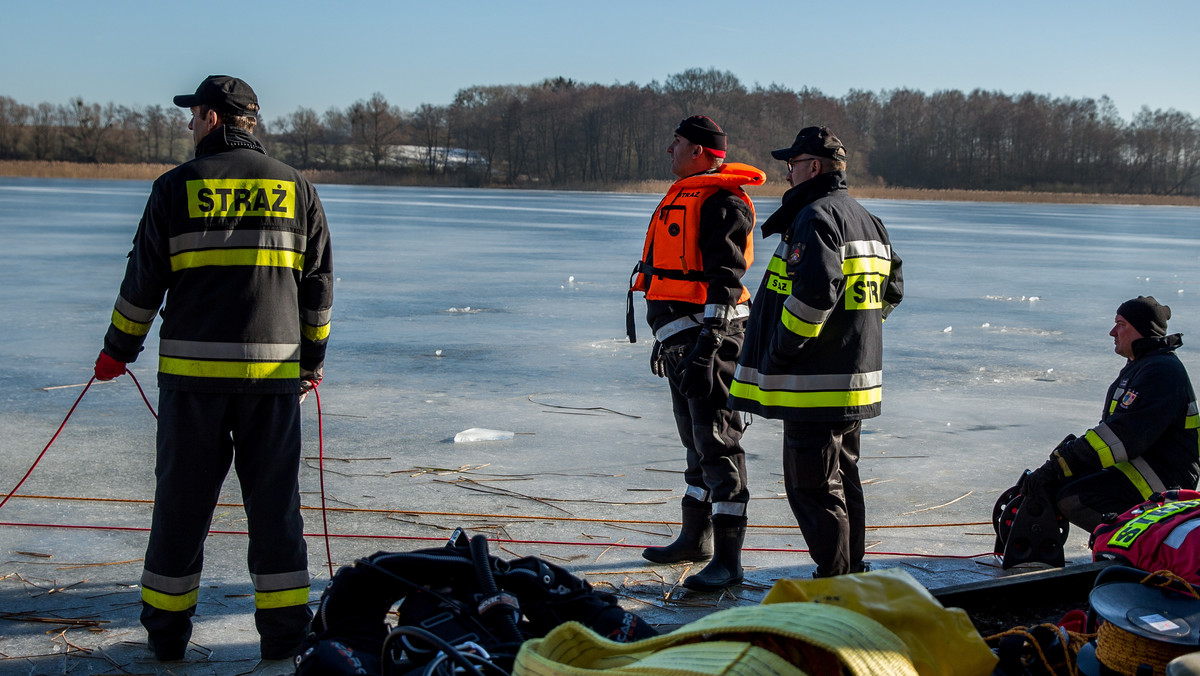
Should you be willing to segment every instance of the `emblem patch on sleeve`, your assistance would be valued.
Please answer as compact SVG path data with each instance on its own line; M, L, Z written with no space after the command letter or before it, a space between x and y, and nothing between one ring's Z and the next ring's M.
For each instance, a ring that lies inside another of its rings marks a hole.
M1138 396L1137 391L1128 390L1122 397L1119 404L1124 408L1128 408L1132 406Z
M804 244L797 244L788 256L788 265L796 265L800 263L803 258L804 250Z

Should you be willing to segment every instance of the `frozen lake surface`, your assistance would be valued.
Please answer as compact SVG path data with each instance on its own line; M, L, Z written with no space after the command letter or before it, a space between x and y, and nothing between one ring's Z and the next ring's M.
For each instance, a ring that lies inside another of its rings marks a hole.
M328 515L331 534L406 538L339 537L330 544L335 566L374 551L432 546L458 524L500 539L509 554L555 556L592 580L625 592L652 621L679 622L679 607L654 596L676 583L684 568L647 567L637 548L665 542L669 528L640 521L677 521L683 463L664 383L648 372L649 332L638 317L641 343L624 338L624 294L658 195L341 186L318 186L333 232L336 299L325 381L321 385L328 505L348 510ZM952 525L938 528L871 530L869 554L877 566L904 565L930 588L997 574L994 566L913 556L973 556L991 550L991 506L1025 466L1037 466L1060 439L1096 423L1106 387L1122 365L1107 335L1117 304L1135 295L1152 295L1173 308L1170 331L1185 333L1180 359L1200 370L1200 231L1200 208L1010 204L865 200L866 207L882 218L904 263L906 299L886 323L883 415L864 424L863 463L869 525ZM57 428L81 388L42 389L88 381L109 317L149 183L0 178L0 234L6 250L0 276L9 321L0 348L0 492L13 487ZM119 586L125 604L108 610L134 643L145 639L136 623L136 590L145 533L115 529L147 527L153 485L153 420L128 378L94 388L19 494L0 513L0 526L0 612L45 611L47 600L15 577ZM746 587L732 602L755 602L779 576L808 576L812 566L782 495L779 422L755 418L746 436L752 494ZM237 591L202 594L201 615L223 619L196 635L239 656L256 650L247 599L228 600L249 590L242 537L214 535L205 580ZM36 653L50 644L40 628L0 642L5 655ZM134 371L155 404L156 329ZM323 539L309 539L315 597L328 577ZM455 435L473 427L514 433L513 439L453 444ZM305 507L320 507L316 459L301 473ZM745 280L754 291L777 240L756 241L757 260ZM63 561L111 564L101 572L62 572L37 553ZM306 402L306 456L318 455L316 409ZM218 512L213 528L242 531L240 507ZM1067 548L1072 558L1086 557L1085 538L1076 530ZM778 198L756 199L760 222L774 210ZM321 533L320 513L305 512L309 532ZM239 502L236 481L226 483L230 504ZM91 524L92 532L59 527Z

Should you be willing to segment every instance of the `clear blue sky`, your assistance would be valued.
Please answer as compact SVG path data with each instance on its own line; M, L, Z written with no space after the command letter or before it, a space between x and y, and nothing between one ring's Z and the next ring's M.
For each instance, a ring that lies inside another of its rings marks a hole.
M793 89L808 86L839 97L851 89L986 90L1076 98L1109 96L1125 120L1143 107L1179 110L1200 118L1200 60L1194 47L1200 11L1198 0L1051 0L1006 2L866 0L856 2L655 0L481 2L472 0L166 2L143 0L108 3L66 1L6 3L0 22L0 94L26 104L63 103L78 95L90 102L136 105L169 104L173 94L191 92L207 73L240 75L256 89L268 120L307 106L321 112L381 93L392 103L410 111L422 103L449 104L458 90L472 85L529 84L557 75L588 83L648 83L695 66L731 71L746 85L777 83Z

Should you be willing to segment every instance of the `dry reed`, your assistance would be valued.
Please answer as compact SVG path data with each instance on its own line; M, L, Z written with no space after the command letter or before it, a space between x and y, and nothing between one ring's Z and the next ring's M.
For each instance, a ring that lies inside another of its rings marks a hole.
M935 190L880 186L852 187L849 192L856 198L871 199L1023 203L1104 204L1200 206L1200 197L1172 195L1098 194L1059 192L965 190ZM112 164L34 161L0 160L0 176L19 177L125 180L153 180L174 166L167 164ZM394 174L365 171L337 171L311 170L303 172L313 183L422 186L431 184L422 174ZM663 194L672 182L664 179L625 182L603 185L593 183L553 186L557 189L614 192L653 194ZM763 187L750 190L752 197L760 199L781 196L787 187L782 181L770 180ZM515 187L538 188L544 187L533 183Z

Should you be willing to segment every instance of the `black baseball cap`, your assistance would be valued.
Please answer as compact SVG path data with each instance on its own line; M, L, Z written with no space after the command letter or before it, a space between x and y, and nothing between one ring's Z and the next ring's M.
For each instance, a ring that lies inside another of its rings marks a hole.
M843 144L827 127L810 126L801 130L790 147L771 151L771 155L776 159L785 161L802 154L806 154L838 160L845 160L847 156Z
M187 108L200 105L205 105L221 113L242 116L256 117L259 110L257 96L251 87L241 79L226 75L210 75L201 82L194 94L186 94L175 96L173 101L176 106Z

